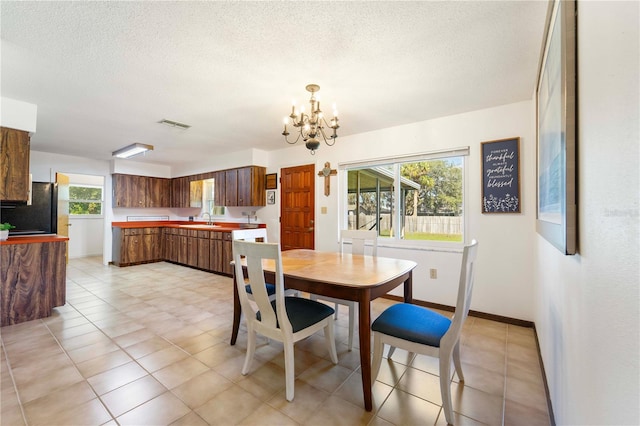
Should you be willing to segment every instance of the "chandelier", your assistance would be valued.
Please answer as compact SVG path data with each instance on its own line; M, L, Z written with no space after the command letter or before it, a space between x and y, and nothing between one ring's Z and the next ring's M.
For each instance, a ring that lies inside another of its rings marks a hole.
M284 118L284 129L282 133L287 143L294 144L298 142L301 137L306 146L313 155L320 145L320 137L329 146L333 146L338 135L336 131L339 127L338 122L338 113L333 105L333 117L328 124L321 110L319 100L316 100L315 93L320 90L320 86L313 84L306 85L306 90L311 93L309 113L305 113L304 106L301 106L300 110L296 112L296 106L294 101L291 114ZM287 125L291 125L295 128L293 131L298 134L294 141L290 141L288 137L290 134L287 129ZM325 127L333 129L333 133L327 136L325 132Z

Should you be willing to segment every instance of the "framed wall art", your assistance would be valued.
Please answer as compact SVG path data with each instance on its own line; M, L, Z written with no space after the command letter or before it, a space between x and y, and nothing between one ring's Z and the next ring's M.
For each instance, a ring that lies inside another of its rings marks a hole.
M520 213L521 209L520 184L519 145L519 137L514 138L491 141L481 143L482 196L482 213Z
M266 200L267 200L267 204L271 204L269 205L275 204L275 191L271 190L269 191L267 191L267 195Z
M277 189L277 173L272 173L274 174L266 174L265 183L266 189Z
M575 254L577 250L577 211L576 188L576 116L575 112L576 96L576 5L574 0L555 0L546 36L546 43L538 80L536 96L537 106L537 204L536 227L537 232L563 253L569 255Z

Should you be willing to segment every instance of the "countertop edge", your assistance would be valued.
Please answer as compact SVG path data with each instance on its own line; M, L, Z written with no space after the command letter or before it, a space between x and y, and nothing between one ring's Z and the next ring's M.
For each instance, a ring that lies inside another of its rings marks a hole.
M65 242L69 240L69 237L59 235L55 234L56 235L38 235L16 236L9 236L8 240L0 241L0 245L8 245L25 244L40 243L61 242Z

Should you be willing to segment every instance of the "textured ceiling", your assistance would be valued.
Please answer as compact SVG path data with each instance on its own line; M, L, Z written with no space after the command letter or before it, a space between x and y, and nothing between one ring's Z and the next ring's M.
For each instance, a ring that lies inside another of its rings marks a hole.
M340 113L342 136L529 99L534 89L547 9L547 1L342 2L1 2L1 96L39 105L37 131L32 138L33 150L108 160L114 150L134 142L153 144L156 150L139 161L176 165L196 158L255 147L264 150L282 149L282 117L289 113L292 99L308 103L307 83L320 84L319 94L327 112L334 101ZM183 131L156 123L163 118L192 125Z

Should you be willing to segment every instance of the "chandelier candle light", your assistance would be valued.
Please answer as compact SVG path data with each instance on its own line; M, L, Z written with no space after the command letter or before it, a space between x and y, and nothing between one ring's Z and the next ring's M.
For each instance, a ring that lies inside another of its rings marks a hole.
M334 103L333 110L333 117L328 124L320 108L320 102L316 98L314 94L320 90L320 86L313 84L306 85L306 90L311 93L310 104L310 113L306 114L303 105L300 109L299 114L296 110L295 102L293 103L291 115L284 118L284 129L282 133L287 143L295 145L301 137L307 147L313 155L320 145L320 135L328 146L333 146L338 135L336 131L339 127L338 122L338 115ZM298 135L295 141L289 141L287 137L290 134L287 129L288 124L297 129ZM333 133L327 137L324 130L325 127L333 129Z

